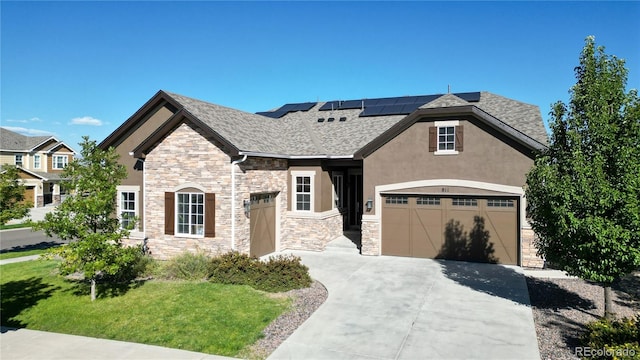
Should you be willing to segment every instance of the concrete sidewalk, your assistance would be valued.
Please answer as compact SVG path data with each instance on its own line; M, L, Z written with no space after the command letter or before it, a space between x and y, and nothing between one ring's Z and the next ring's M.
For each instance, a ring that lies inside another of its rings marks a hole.
M154 360L158 359L195 360L222 360L231 358L194 352L149 345L62 334L24 329L13 329L2 327L0 338L0 354L3 359L19 360L46 359L88 359L101 360L130 359L145 359Z

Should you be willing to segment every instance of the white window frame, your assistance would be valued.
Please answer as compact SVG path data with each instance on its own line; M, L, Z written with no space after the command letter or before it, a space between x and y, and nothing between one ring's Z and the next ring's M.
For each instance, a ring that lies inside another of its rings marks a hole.
M333 204L333 208L337 208L340 209L344 208L344 172L332 172L333 194L332 202Z
M291 191L291 205L292 211L297 212L314 212L314 207L315 201L314 197L315 187L315 179L316 171L291 171L292 182ZM309 210L298 210L298 203L297 198L299 194L304 195L308 194L310 199L309 202ZM305 192L297 192L297 179L305 177L309 177L309 193Z
M63 169L68 165L68 156L66 155L52 155L52 169L62 170ZM57 159L59 158L63 158L62 165L62 167L58 167L58 163Z
M17 166L23 167L24 165L24 156L21 154L15 154L14 157L14 164ZM19 159L21 160L18 160Z
M205 192L175 192L175 232L176 236L191 237L203 238L205 233L206 206L205 199ZM179 210L180 204L180 195L188 195L189 202L188 202L187 225L188 232L181 232L179 218L181 214ZM201 204L202 208L202 214L192 212L194 204L196 206ZM192 197L194 195L202 197L202 203L192 203ZM197 216L201 216L202 220L201 224L196 223L192 223L193 215ZM201 227L196 227L195 234L193 231L195 226L199 226Z
M33 157L33 168L36 169L40 169L41 167L41 155L39 154L34 154Z
M118 217L120 221L120 227L124 229L123 224L122 214L125 210L123 209L122 198L123 193L134 193L134 208L133 213L136 218L139 218L139 210L141 202L140 193L140 186L122 185L117 187L117 194L118 198L117 205L117 211ZM136 224L132 230L131 228L131 233L138 233L139 225L140 224ZM61 192L62 195L62 189Z
M436 128L436 148L435 155L454 155L460 153L455 150L455 145L457 133L456 135L455 131L455 127L459 126L459 120L450 120L448 121L437 121L433 124ZM453 149L449 150L446 149L442 150L440 148L440 128L448 128L453 127L454 131L453 138Z

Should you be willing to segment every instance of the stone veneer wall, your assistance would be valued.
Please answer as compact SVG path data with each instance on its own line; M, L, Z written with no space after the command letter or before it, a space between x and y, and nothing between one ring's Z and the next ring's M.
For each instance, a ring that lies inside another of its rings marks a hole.
M304 215L299 215L294 212L287 212L283 230L284 235L281 242L281 249L294 249L318 251L324 250L327 243L343 235L343 215L336 209L316 215L319 217L312 217Z
M521 253L522 267L537 268L543 268L545 263L544 259L540 257L536 254L535 239L536 237L534 231L529 227L525 227L521 229Z
M186 251L202 251L214 254L231 251L231 231L230 200L231 194L230 157L221 150L222 144L212 138L208 138L201 130L193 128L186 124L182 124L162 140L146 157L144 166L146 179L144 196L146 211L144 221L149 250L154 257L166 259ZM164 235L164 192L174 192L182 186L189 187L193 183L203 188L206 193L215 193L215 238L193 237L181 235ZM242 203L237 206L239 216L243 216Z
M361 254L364 255L376 255L376 256L380 254L381 243L380 224L379 220L369 220L363 217L361 228Z
M280 225L276 224L276 237L278 236L277 229L280 228L281 238L286 235L283 224L286 219L287 199L287 169L288 165L287 161L283 159L263 158L248 158L246 161L239 164L240 169L236 169L236 250L245 253L250 253L250 218L245 215L243 204L244 200L249 200L251 194L260 193L277 193L276 201L278 201L280 216L279 215ZM281 250L276 240L276 251Z

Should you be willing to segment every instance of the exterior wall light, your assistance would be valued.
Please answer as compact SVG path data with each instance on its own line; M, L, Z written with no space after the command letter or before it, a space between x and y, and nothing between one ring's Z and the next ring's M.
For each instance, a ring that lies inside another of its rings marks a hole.
M366 209L367 211L371 211L373 207L373 202L372 198L368 198L367 202L366 203Z
M251 204L250 200L244 200L243 204L244 208L245 216L249 217L250 215Z

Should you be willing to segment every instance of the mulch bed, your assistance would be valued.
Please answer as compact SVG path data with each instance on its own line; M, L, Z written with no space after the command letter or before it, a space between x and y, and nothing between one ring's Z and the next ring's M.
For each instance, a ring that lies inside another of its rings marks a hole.
M585 324L600 319L604 314L604 291L602 287L579 279L545 279L526 277L537 335L539 348L542 359L577 359L575 348L580 345L579 338L585 330ZM640 271L626 277L613 286L613 310L617 317L633 317L640 314Z

